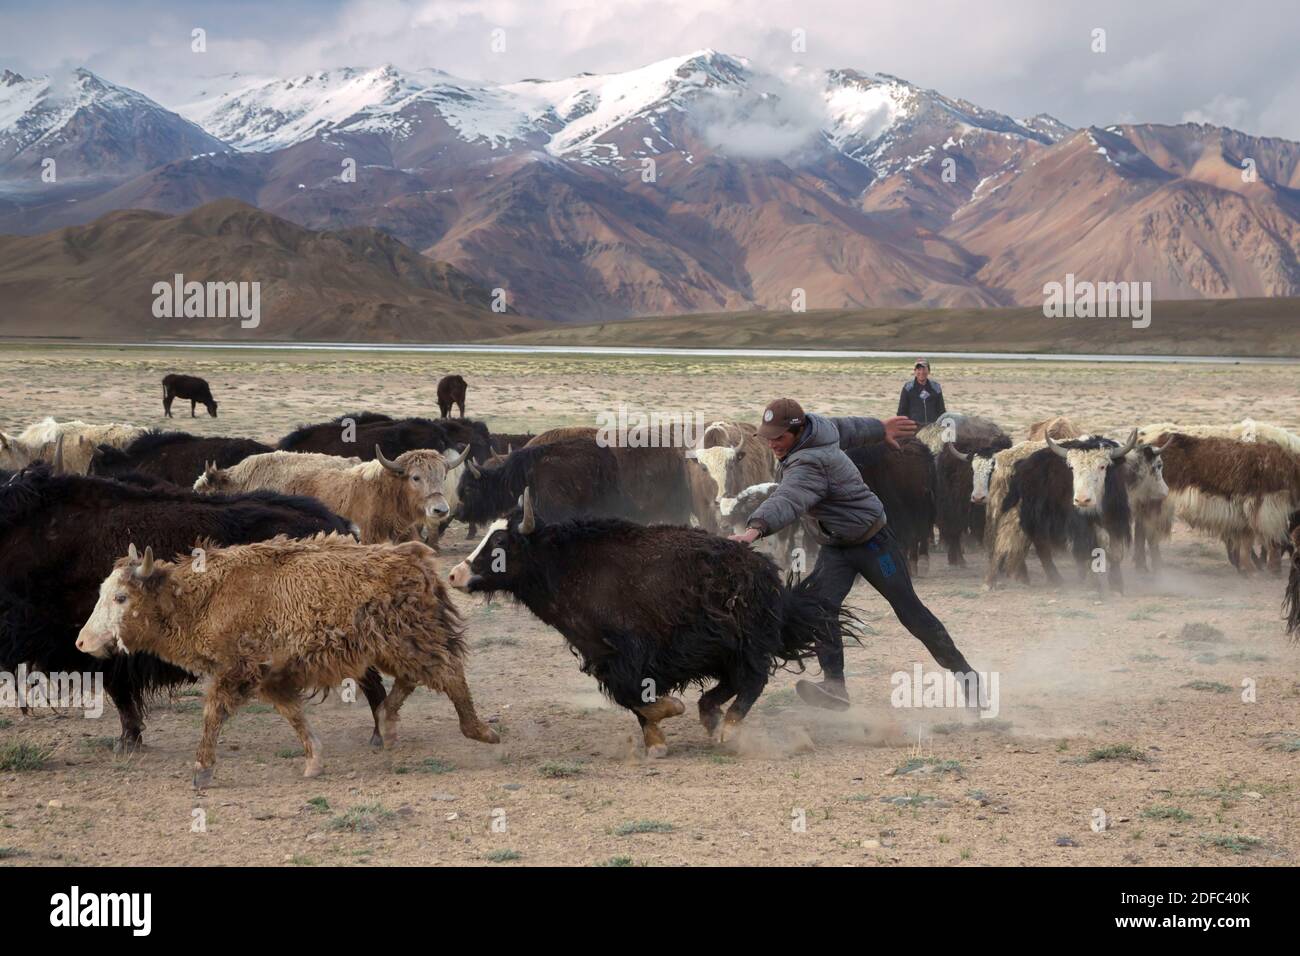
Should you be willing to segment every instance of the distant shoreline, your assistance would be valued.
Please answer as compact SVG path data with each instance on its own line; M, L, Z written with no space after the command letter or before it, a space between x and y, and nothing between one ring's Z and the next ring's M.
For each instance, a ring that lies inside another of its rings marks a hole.
M26 337L3 338L13 345L76 347L99 349L160 349L197 350L398 353L479 353L511 355L563 355L785 359L915 359L918 351L814 348L739 348L644 346L544 345L473 343L433 343L231 342L215 341L193 342L122 342L82 341L61 337ZM1068 362L1075 363L1236 365L1241 364L1278 365L1300 365L1300 356L1247 356L1018 352L944 351L922 350L927 358L954 361Z

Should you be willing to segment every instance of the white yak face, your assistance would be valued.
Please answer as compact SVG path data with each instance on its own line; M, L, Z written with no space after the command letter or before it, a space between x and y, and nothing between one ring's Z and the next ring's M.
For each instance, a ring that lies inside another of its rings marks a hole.
M1073 479L1073 503L1076 509L1085 513L1097 513L1101 511L1107 473L1113 461L1110 448L1095 449L1068 449L1065 460L1072 473Z
M717 500L720 502L728 496L728 477L734 463L737 459L737 452L735 448L724 446L714 446L714 447L696 450L694 454L695 458L705 469L714 482L717 488Z
M98 600L89 618L80 631L75 646L83 652L99 658L108 658L115 652L129 652L120 637L122 622L130 611L134 591L129 585L127 578L132 572L128 567L117 568L102 582Z
M492 537L497 533L506 530L509 521L503 517L493 522L482 539L470 555L451 569L448 576L449 583L455 588L462 590L468 590L471 579L473 575L472 566Z
M994 468L994 460L992 456L975 455L970 459L973 475L973 482L971 500L972 504L984 504L988 496L991 479Z

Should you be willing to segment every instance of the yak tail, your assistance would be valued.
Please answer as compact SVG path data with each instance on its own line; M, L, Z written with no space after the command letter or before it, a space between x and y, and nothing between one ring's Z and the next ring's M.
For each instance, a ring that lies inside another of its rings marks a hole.
M855 609L836 604L818 593L815 576L806 577L796 583L790 575L781 591L781 646L776 657L785 664L798 663L801 671L803 659L816 655L818 649L835 647L837 630L842 639L861 643L858 632L867 632L871 629L857 616Z
M1292 561L1288 583L1283 603L1283 608L1287 626L1287 633L1292 641L1300 642L1300 548L1292 556Z

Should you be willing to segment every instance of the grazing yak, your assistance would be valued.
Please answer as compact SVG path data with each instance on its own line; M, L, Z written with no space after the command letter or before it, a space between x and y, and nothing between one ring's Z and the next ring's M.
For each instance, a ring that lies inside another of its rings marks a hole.
M219 468L229 468L248 457L273 451L271 447L255 440L244 438L198 436L181 432L149 431L122 450L105 445L99 446L92 458L90 474L111 477L134 472L149 475L182 487L190 487L204 472L209 461Z
M362 681L374 670L395 677L394 687L375 717L384 747L395 743L399 710L406 697L420 684L446 694L454 704L464 736L492 744L499 736L476 714L463 668L462 621L440 577L434 552L418 542L363 546L344 534L322 534L300 541L281 536L254 544L207 548L202 566L190 555L171 561L155 560L150 546L138 557L134 544L100 585L97 602L75 641L78 650L97 656L153 654L177 668L211 677L205 700L203 730L195 761L193 785L198 790L212 783L217 742L223 723L255 693L273 705L296 731L306 754L304 777L318 776L324 768L320 745L303 712L304 693L338 686L346 679Z
M473 593L508 593L563 636L606 695L635 714L642 728L647 757L663 757L669 750L659 722L683 714L685 705L675 695L689 685L717 681L699 700L699 719L714 740L722 741L733 735L777 666L813 655L838 626L856 623L852 615L819 598L807 579L795 587L783 586L775 563L745 546L694 528L659 525L648 527L610 518L587 518L550 524L534 513L530 489L525 489L522 509L493 525L476 550L449 573L451 585ZM734 697L724 718L721 706Z
M461 419L465 417L465 403L467 384L462 376L454 374L445 376L437 383L437 399L441 418L449 418L453 405L458 405Z
M96 449L103 444L119 449L125 448L145 433L147 429L127 423L114 423L102 425L93 425L77 420L58 422L51 416L23 430L17 438L17 449L25 449L29 456L26 460L3 467L18 468L37 460L50 461L57 443L63 439L64 471L73 474L87 474ZM0 457L0 466L5 462Z
M1007 493L999 507L1000 513L1017 513L1021 530L1034 547L1049 581L1056 586L1063 582L1052 558L1053 550L1071 549L1083 580L1098 548L1103 549L1108 583L1113 592L1123 593L1122 563L1123 548L1131 541L1131 516L1125 472L1125 457L1137 442L1136 428L1125 445L1103 437L1085 437L1058 444L1048 436L1046 446L1016 463Z
M429 449L441 452L470 446L470 459L481 464L493 455L489 432L485 423L465 418L433 420L422 418L392 419L381 414L364 412L339 417L331 421L302 427L283 437L277 445L278 450L320 453L371 460L376 444L390 460L410 450Z
M683 449L671 447L633 448L601 445L593 427L566 433L570 436L551 441L551 433L544 433L494 466L480 467L469 461L459 483L457 517L464 522L487 523L514 509L525 486L532 486L539 515L551 521L582 515L620 517L645 523L656 521L687 524L692 512L691 491Z
M1242 574L1252 571L1251 547L1257 538L1273 546L1272 553L1278 556L1275 568L1280 570L1280 549L1288 540L1290 514L1300 507L1300 458L1274 442L1246 442L1230 438L1161 433L1156 437L1170 494L1158 511L1148 509L1139 515L1137 532L1140 542L1151 549L1153 563L1159 564L1159 542L1169 535L1174 515L1196 529L1212 533L1224 541L1229 558Z
M191 417L195 417L196 404L203 404L211 417L216 418L218 404L213 398L208 382L201 378L187 375L169 374L162 379L163 390L163 404L165 417L173 417L171 408L173 400L178 397L191 402Z
M868 487L881 499L889 525L893 530L913 572L917 573L920 556L924 555L928 564L928 551L935 519L935 469L933 457L926 445L915 438L901 439L898 448L884 442L848 449L846 454L858 469Z
M100 663L75 650L76 634L95 606L99 586L132 539L149 540L159 555L189 554L201 538L219 545L245 543L281 535L300 536L348 529L348 523L315 500L263 492L239 495L199 495L188 489L83 476L54 476L47 464L36 464L0 484L0 670L13 673L20 663L45 673L103 671L106 690L117 708L122 727L118 748L129 749L140 744L146 705L152 692L193 681L193 675L144 653ZM377 673L361 684L373 709L384 701L384 689Z
M378 447L373 461L363 462L331 456L278 451L250 457L229 469L209 467L195 485L195 491L246 491L260 488L314 497L355 524L362 542L371 543L407 539L422 533L427 520L447 517L451 511L444 489L448 471L466 459L464 452L449 458L439 452L426 449L405 452L390 462Z

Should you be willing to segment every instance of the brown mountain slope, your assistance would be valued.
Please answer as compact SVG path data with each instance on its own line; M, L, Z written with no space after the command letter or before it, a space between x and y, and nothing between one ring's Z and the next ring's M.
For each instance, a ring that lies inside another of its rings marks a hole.
M361 228L335 232L314 232L234 200L220 200L178 217L136 210L111 213L91 223L37 236L0 236L0 334L69 336L123 340L159 338L193 339L378 341L464 341L539 327L516 313L492 313L488 292L452 266L428 259L379 231ZM165 318L155 317L155 282L171 283L178 272L188 281L259 283L260 324L242 329L239 317Z

